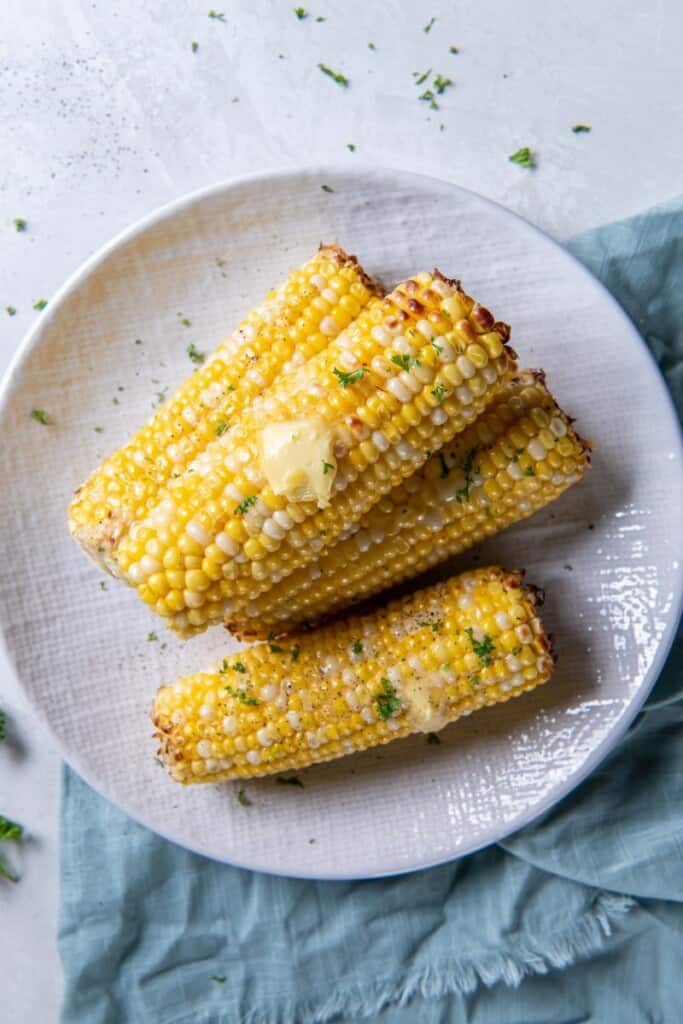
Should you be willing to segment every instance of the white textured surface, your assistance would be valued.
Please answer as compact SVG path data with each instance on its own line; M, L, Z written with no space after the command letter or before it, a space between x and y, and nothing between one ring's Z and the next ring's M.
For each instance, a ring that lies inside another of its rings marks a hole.
M597 4L582 0L564 8L534 0L511 4L465 0L454 9L440 0L421 12L396 3L380 11L359 3L325 3L319 10L327 22L298 22L285 4L275 14L269 2L230 4L227 27L208 20L203 2L94 4L83 0L40 0L29 7L19 0L4 0L0 52L0 143L5 156L0 173L0 218L4 226L0 251L0 308L10 303L20 310L13 320L0 313L0 367L5 366L33 316L31 302L54 291L68 273L113 233L164 200L214 180L260 168L317 159L391 163L450 178L498 199L559 236L629 213L679 191L683 138L679 131L680 61L672 39L681 38L683 12L675 0L637 11L627 0ZM24 881L15 888L4 887L0 956L4 966L3 1009L12 1020L55 1020L59 976L54 940L56 898L58 758L40 727L28 712L5 662L0 667L1 688L23 755L6 748L0 755L0 809L24 821L35 838L23 851ZM431 67L456 79L430 124L425 106L417 103L410 71ZM527 143L539 151L539 170L531 175L507 163L506 154ZM347 72L353 83L345 93L320 77L315 66L320 59ZM29 232L15 236L9 224L16 215L29 219ZM583 121L594 125L590 136L572 136L569 125ZM428 36L420 28L434 13L438 20ZM451 42L462 48L456 57L446 53ZM189 52L192 38L201 43L197 55Z

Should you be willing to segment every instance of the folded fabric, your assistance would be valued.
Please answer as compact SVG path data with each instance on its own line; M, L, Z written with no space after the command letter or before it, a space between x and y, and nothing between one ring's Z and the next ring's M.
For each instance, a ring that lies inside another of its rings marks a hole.
M550 1024L672 1022L683 1020L683 707L683 640L680 635L649 704L618 748L587 781L543 818L501 844L444 866L401 877L361 882L309 882L261 875L210 861L173 845L136 824L65 769L62 806L62 882L59 942L65 977L63 1024L323 1024L370 1020L380 1024ZM626 221L585 233L567 247L603 280L630 313L661 366L681 413L683 406L683 200L676 200Z

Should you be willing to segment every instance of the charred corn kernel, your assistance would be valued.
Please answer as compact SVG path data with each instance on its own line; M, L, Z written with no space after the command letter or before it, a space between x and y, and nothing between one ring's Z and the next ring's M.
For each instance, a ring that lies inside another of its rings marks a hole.
M439 344L441 368L446 369L457 361L452 323L440 308L442 300L453 296L471 318L470 333L475 340L483 331L482 308L436 271L401 283L379 304L383 317L377 322L375 307L364 309L355 321L323 350L255 399L226 434L207 446L190 471L169 482L162 501L120 542L117 552L119 574L135 587L145 586L148 574L143 558L147 543L154 540L162 566L166 556L159 525L162 508L168 546L200 557L224 535L237 542L222 570L228 586L215 598L211 590L202 591L190 576L178 590L191 595L191 609L205 608L208 618L214 618L226 598L238 605L255 598L318 557L361 518L387 492L426 461L430 454L471 423L505 384L514 368L514 353L506 348L480 371L466 359L468 379L452 392L435 419L429 397L441 374L412 372L424 369L423 358ZM164 618L183 636L197 631L181 610L169 607ZM270 511L272 494L286 498L285 519ZM389 377L371 369L378 356L387 363ZM369 407L375 415L370 426L358 414Z
M590 463L590 444L581 439L545 385L543 373L526 370L511 381L473 424L437 453L414 476L391 491L363 517L353 533L326 551L319 559L282 580L229 616L229 628L241 637L262 636L272 631L287 631L304 622L311 622L418 574L528 516L555 499L583 475ZM520 421L538 423L537 411L543 411L554 426L552 437L557 444L546 450L544 459L534 462L524 452L532 441L519 428ZM571 464L555 454L559 438L573 453Z
M285 643L257 645L227 656L214 668L159 688L152 711L161 758L175 781L186 784L261 776L323 762L418 732L432 732L484 706L504 702L549 680L554 665L550 645L537 614L540 592L523 584L523 574L493 567L470 572L398 600L367 616L357 616L315 631L292 636ZM513 638L516 656L508 655Z
M322 350L371 300L378 290L354 258L336 246L323 246L316 255L266 296L265 302L250 313L236 330L190 378L158 409L150 421L127 444L107 459L78 490L69 508L69 527L76 540L101 566L116 574L116 555L119 544L135 523L157 505L168 481L183 471L211 440L227 431L237 415L282 374ZM158 520L173 516L173 510L162 503L157 509ZM292 331L304 313L308 316L301 331ZM329 330L322 333L319 328L324 319Z

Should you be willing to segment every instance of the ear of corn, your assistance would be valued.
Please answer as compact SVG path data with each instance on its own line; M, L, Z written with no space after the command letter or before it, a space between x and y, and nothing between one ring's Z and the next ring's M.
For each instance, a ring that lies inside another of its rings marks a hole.
M590 445L577 435L570 422L546 387L541 371L525 371L508 383L477 420L436 454L419 470L376 504L347 536L310 564L273 586L229 619L229 628L243 639L289 631L304 622L310 623L420 573L491 536L547 505L582 477L590 462Z
M118 560L122 575L172 627L185 636L201 630L314 559L363 516L391 488L416 471L435 449L445 444L481 413L514 371L514 354L506 346L509 330L437 271L401 283L382 303L366 308L346 331L300 369L286 377L252 404L223 438L215 439L182 477L170 482L163 500L119 545ZM295 424L300 433L327 434L332 457L320 460L334 476L329 503L291 499L264 476L261 450L265 425Z
M489 568L467 573L404 598L366 616L358 616L311 633L295 635L284 644L263 644L242 650L213 669L160 688L152 709L160 755L173 779L183 784L255 777L326 761L420 731L433 731L479 708L505 701L548 680L553 666L549 643L536 612L537 591L522 584L522 573Z
M206 445L228 430L236 416L283 373L291 371L321 350L363 310L377 290L355 259L336 246L321 246L320 251L267 296L264 303L249 313L237 329L192 376L187 379L130 442L109 457L77 491L69 510L70 531L90 556L117 576L117 548L132 526L151 510L169 479L182 472Z

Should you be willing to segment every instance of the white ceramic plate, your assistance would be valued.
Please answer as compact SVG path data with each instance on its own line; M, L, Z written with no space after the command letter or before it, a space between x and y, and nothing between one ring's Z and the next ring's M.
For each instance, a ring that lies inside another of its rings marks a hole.
M67 759L94 787L148 827L201 853L251 868L306 877L364 877L415 869L467 853L520 827L561 797L599 761L623 732L655 680L673 636L681 599L683 462L677 422L660 376L631 323L601 286L558 245L504 209L448 183L388 170L338 171L327 169L263 175L211 188L166 207L115 240L81 269L52 302L24 343L6 381L1 407L0 612L7 647L27 694ZM529 579L548 590L544 618L555 637L560 661L549 686L448 728L439 747L417 737L301 773L305 790L264 781L247 784L252 807L239 806L234 784L181 789L155 763L148 709L157 684L198 668L232 646L220 628L185 645L168 634L128 588L101 576L67 536L66 509L71 493L103 455L119 445L150 413L158 392L174 387L191 369L185 346L210 349L270 287L309 256L321 240L337 240L388 285L422 268L438 265L511 326L522 365L546 368L551 388L598 447L588 479L540 515L456 562L460 567L494 561L527 568ZM28 418L33 407L47 411L48 428Z

